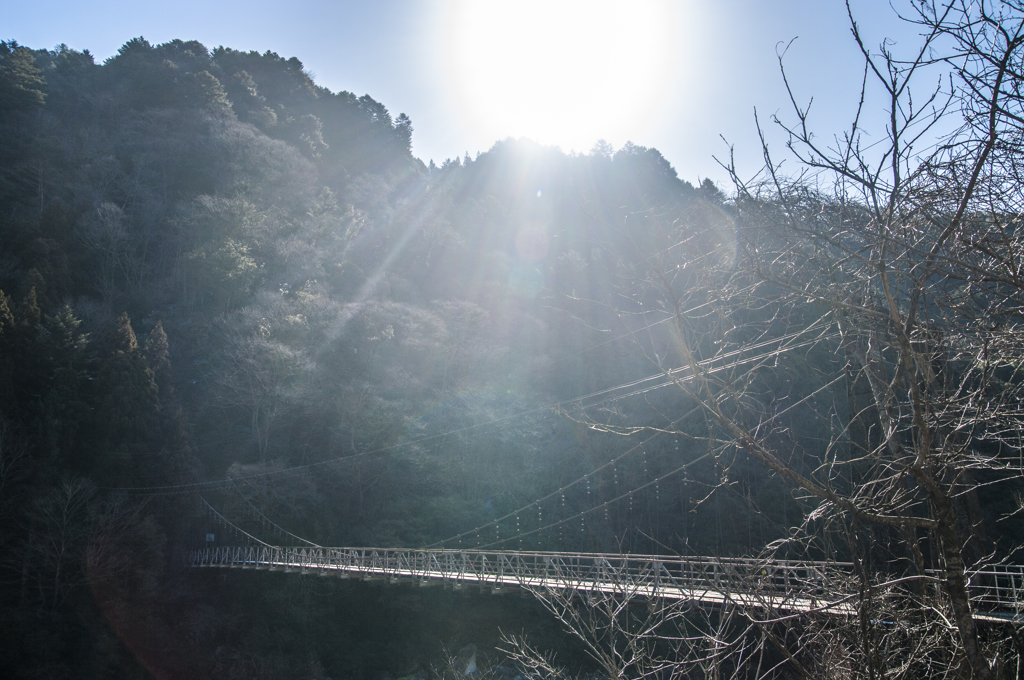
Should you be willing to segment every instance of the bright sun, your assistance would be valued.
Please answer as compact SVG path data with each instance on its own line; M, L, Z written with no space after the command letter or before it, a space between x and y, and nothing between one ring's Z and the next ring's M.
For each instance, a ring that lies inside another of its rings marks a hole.
M617 143L641 132L673 85L683 56L672 0L633 0L629 2L596 0L534 0L494 1L462 0L449 5L446 15L445 74L464 114L479 135L491 139L523 136L568 150L587 151L599 137Z

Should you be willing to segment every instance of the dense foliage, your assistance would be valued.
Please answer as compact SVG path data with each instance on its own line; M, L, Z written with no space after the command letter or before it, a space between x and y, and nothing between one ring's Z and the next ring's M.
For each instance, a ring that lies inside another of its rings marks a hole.
M273 607L298 607L297 618L319 618L344 595L297 604L287 583L247 581L227 596L215 579L181 573L182 552L213 531L219 543L239 540L211 522L197 493L264 540L276 540L264 517L318 544L420 546L463 532L549 493L625 452L628 442L585 428L576 398L651 373L622 349L631 342L600 299L614 295L607 278L617 267L605 250L634 247L619 228L626 216L657 208L665 217L723 198L709 183L698 189L683 181L657 151L633 145L576 156L522 142L504 141L485 154L426 166L410 154L412 124L368 97L316 86L297 59L177 41L155 46L137 37L101 65L86 50L32 50L10 42L0 45L0 508L5 563L2 596L5 664L23 674L138 673L123 661L134 656L157 675L233 677L246 664L328 664L330 673L365 672L376 663L398 673L423 660L443 638L382 661L378 650L326 662L330 629L279 647L266 643ZM741 528L720 518L746 505L749 489L686 513L707 490L696 475L612 506L601 521L532 535L529 547L684 549L741 553L779 533L765 519ZM563 518L639 485L651 469L665 471L695 456L678 439L655 443L542 511ZM268 605L239 624L238 588ZM615 401L622 417L651 419L647 404ZM418 599L381 593L405 618ZM768 498L780 489L767 483L754 492Z

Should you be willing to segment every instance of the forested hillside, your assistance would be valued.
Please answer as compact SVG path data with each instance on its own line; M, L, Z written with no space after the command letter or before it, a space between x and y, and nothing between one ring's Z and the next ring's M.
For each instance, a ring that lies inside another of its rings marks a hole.
M175 40L158 46L136 37L101 65L87 52L0 43L0 662L16 677L369 678L444 675L433 663L470 642L496 663L500 629L523 633L575 672L604 665L531 599L501 599L274 574L186 570L188 549L258 540L340 546L428 546L812 559L848 563L861 622L767 620L735 626L711 615L686 621L702 634L659 634L641 646L645 660L692 639L730 649L672 666L676 678L707 663L743 677L821 677L835 658L883 678L888 648L910 649L906 668L958 667L983 678L980 662L1011 649L1012 638L974 625L966 588L971 568L1014 557L1020 540L1020 254L1014 166L1013 106L990 105L991 127L971 137L975 114L943 156L912 164L895 130L890 158L915 172L888 185L870 172L852 137L846 155L824 156L800 125L789 130L795 148L806 144L809 167L832 171L861 191L850 194L782 178L767 151L764 183L737 181L735 194L685 182L657 150L629 143L577 155L511 138L478 155L425 164L411 155L412 121L371 98L318 87L298 59ZM924 633L886 628L903 606ZM608 663L605 675L638 678L648 666ZM1001 93L1006 81L983 70L974 79Z
M0 412L6 659L23 673L38 667L55 678L87 666L113 673L118 642L151 666L232 678L243 654L307 661L324 653L319 639L272 652L253 644L253 632L213 604L201 578L181 574L182 552L214 529L196 492L238 521L251 519L249 505L290 531L324 545L423 545L462 532L554 490L625 451L627 444L546 408L648 374L651 368L623 348L631 343L606 307L607 246L626 247L621 220L656 206L666 219L722 194L681 181L658 151L633 145L576 156L509 140L483 154L426 166L410 155L411 121L366 96L330 92L314 84L298 60L177 41L158 46L137 37L101 65L88 52L35 50L4 42L0 62L0 206ZM748 552L749 530L685 516L691 492L678 486L658 499L645 497L643 534L623 509L615 524L573 533L573 548L655 550L654 539L721 552ZM609 489L593 488L569 504L627 489L650 467L667 467L687 453L678 441L656 444L648 459L625 461ZM474 641L433 639L386 668L400 672L440 644ZM738 494L704 513L714 519L743 500ZM557 547L558 534L531 537L530 547ZM657 419L644 404L621 404L632 416ZM248 587L277 603L274 586L253 581ZM350 652L346 661L362 673L367 661ZM648 537L656 514L662 536Z

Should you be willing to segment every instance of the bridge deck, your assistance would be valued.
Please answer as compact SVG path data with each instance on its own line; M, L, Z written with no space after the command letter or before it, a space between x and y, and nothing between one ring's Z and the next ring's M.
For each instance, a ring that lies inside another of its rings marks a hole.
M710 606L728 604L790 612L825 611L841 615L856 615L855 597L850 593L850 564L831 562L762 560L745 558L720 558L528 551L422 550L375 548L342 548L253 546L207 548L190 553L190 566L294 570L346 577L415 581L422 585L444 581L458 587L469 585L499 589L510 587L568 589L584 593L607 593L654 599L687 601ZM978 617L996 621L1024 621L1024 566L1003 566L973 573L971 591Z

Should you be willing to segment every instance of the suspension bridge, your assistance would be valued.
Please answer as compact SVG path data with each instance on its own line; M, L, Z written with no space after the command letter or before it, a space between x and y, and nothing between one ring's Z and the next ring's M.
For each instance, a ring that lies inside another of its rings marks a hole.
M424 586L446 584L454 589L477 588L499 594L511 588L554 590L587 596L605 595L652 600L679 601L700 606L735 606L747 609L797 613L821 612L849 616L857 616L857 590L852 578L852 564L832 561L800 561L538 551L492 551L445 549L288 547L264 545L226 546L193 550L188 557L190 567L260 569ZM1024 622L1024 566L1000 566L972 572L971 594L978 620ZM933 571L921 579L933 586L934 597L941 598L942 573Z
M368 547L324 547L286 531L249 503L251 510L281 533L307 545L295 547L271 545L242 529L202 498L208 512L250 545L206 547L189 552L188 565L194 568L256 569L425 587L442 584L454 590L473 589L499 595L514 589L555 592L592 599L596 596L680 603L703 607L737 607L747 610L792 614L819 612L850 617L858 616L860 591L850 562L819 561L528 550L494 550L432 547L417 549ZM997 622L1024 623L1024 565L998 565L970 572L970 592L976 619ZM930 570L915 578L898 578L895 582L920 582L920 596L939 602L943 599L941 570Z
M743 606L765 606L801 612L824 607L851 614L849 603L830 601L834 578L839 576L836 563L796 562L769 563L743 559L717 559L593 553L364 548L246 546L203 549L192 552L190 566L262 569L414 584L422 587L445 583L456 589L475 587L497 594L512 588L568 590L586 594L611 594L648 599L682 600L715 607L731 602Z
M737 607L765 612L805 613L816 612L855 617L860 613L859 590L852 564L842 562L544 550L545 536L556 532L560 549L568 532L584 533L587 522L610 524L609 508L625 505L627 519L633 516L634 495L647 492L656 507L661 504L662 485L710 456L704 455L660 474L649 474L643 441L559 489L491 521L425 548L323 547L287 531L265 516L237 485L279 474L308 474L326 464L350 462L376 452L370 451L349 457L220 481L122 490L155 494L195 493L226 486L240 493L253 518L304 545L296 547L272 545L237 526L200 496L209 513L249 545L206 547L190 551L187 562L193 568L257 569L426 586L442 584L456 590L470 588L499 593L513 589L552 590L588 597L607 595L651 601L675 601L703 607ZM1024 566L999 564L968 573L975 618L997 622L1024 623ZM770 359L782 351L804 348L834 337L825 331L808 338L806 330L703 361L699 369L706 375ZM549 407L589 408L654 391L693 376L690 367L680 367ZM944 574L938 569L893 579L911 587L892 591L905 596L914 589L917 596L937 604L943 600ZM639 454L644 478L619 488L618 462ZM566 509L566 493L573 489L583 510ZM591 501L591 483L600 484L603 474L604 498ZM524 539L537 542L537 550L524 550ZM475 542L475 548L463 549L463 539ZM518 542L518 549L508 549L512 541Z

